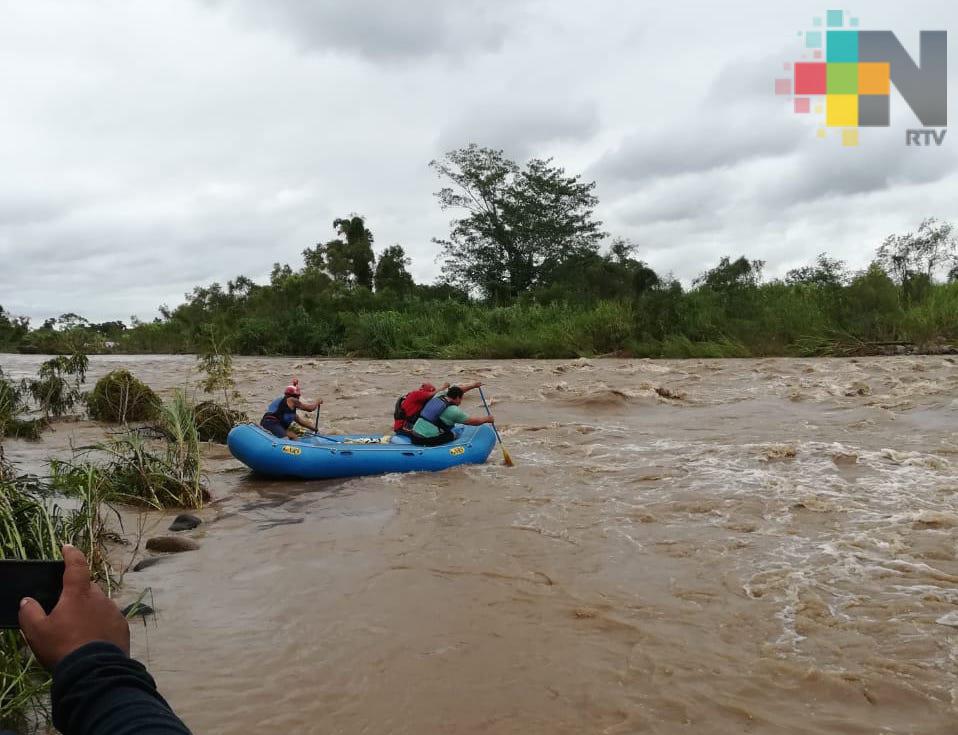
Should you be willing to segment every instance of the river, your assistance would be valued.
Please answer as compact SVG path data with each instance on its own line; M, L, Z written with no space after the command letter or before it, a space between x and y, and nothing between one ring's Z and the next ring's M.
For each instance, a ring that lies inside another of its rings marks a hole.
M504 467L497 448L487 464L443 472L315 482L254 479L222 446L204 449L212 503L200 512L199 549L125 576L122 601L149 590L158 615L134 626L134 653L148 665L165 696L196 733L830 733L954 733L958 719L958 363L950 356L857 359L470 361L385 361L236 358L236 381L252 418L296 375L308 396L324 398L321 426L337 432L388 431L395 396L422 383L483 381L515 467ZM164 395L197 379L195 359L185 356L93 357L90 380L123 365ZM103 435L107 427L85 422L60 424L41 443L7 442L7 456L29 467ZM126 513L127 535L163 533L173 513ZM39 358L3 355L0 364L9 375L32 373ZM481 413L477 398L468 393L464 408ZM120 549L117 564L127 564L130 549Z

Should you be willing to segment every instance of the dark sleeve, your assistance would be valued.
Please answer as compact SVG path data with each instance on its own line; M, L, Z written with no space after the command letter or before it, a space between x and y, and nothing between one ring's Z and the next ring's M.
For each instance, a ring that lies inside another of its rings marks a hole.
M65 735L189 735L189 730L175 714L158 692L154 681L142 664L126 655L115 645L104 642L92 642L81 647L64 658L56 667L53 674L52 699L53 721L56 728Z

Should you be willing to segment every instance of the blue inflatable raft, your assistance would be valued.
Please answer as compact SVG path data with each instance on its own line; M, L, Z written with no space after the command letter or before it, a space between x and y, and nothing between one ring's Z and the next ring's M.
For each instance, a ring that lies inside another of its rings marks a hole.
M436 471L463 464L480 464L485 462L493 449L496 439L492 426L487 424L476 426L455 426L456 439L449 443L434 447L414 446L406 436L354 435L332 436L309 435L297 440L279 438L257 425L243 424L235 427L229 433L227 443L232 455L256 472L268 476L314 479L338 478L399 472Z

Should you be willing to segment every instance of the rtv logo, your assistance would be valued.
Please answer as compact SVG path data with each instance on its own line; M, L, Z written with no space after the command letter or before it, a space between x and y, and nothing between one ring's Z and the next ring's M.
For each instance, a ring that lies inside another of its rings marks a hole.
M814 25L820 29L799 32L804 47L803 60L784 65L793 75L775 80L775 94L793 96L793 111L798 114L818 114L824 116L817 133L819 138L826 138L828 129L841 129L843 146L858 146L860 128L888 127L890 123L891 87L895 87L922 125L928 128L945 128L947 124L947 31L921 31L918 63L913 59L892 31L858 30L859 18L847 18L843 10L828 10L825 17L825 30L821 30L823 18L814 18ZM942 145L947 131L943 130L906 130L906 145Z

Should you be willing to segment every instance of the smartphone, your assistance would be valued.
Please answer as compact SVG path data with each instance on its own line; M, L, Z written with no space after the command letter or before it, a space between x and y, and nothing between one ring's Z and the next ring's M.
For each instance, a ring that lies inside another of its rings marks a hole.
M50 613L58 601L61 594L64 569L64 561L44 561L0 560L0 628L19 628L18 614L21 600L25 597L30 597L38 601L47 613Z

